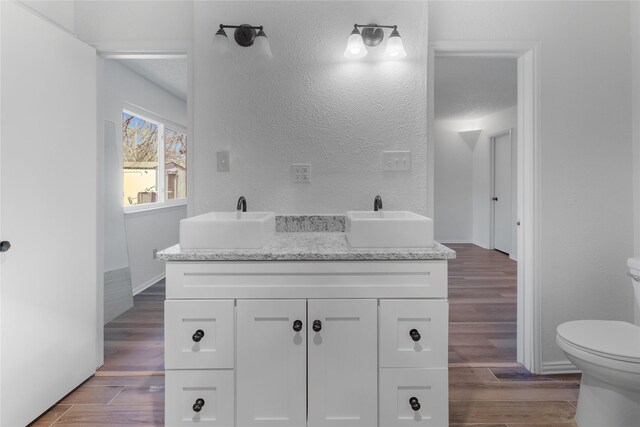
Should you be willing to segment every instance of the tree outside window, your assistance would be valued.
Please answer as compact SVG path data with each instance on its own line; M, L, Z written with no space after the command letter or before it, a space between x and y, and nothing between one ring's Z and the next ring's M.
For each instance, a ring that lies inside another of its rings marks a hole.
M164 202L170 200L185 199L187 195L187 136L183 131L165 125L164 123L123 110L123 125L122 129L123 143L123 170L124 178L123 201L125 206Z

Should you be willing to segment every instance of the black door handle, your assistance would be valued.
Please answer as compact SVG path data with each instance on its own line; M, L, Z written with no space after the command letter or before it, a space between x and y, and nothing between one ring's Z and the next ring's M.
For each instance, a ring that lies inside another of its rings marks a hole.
M194 412L200 412L205 404L205 403L204 399L200 398L197 398L192 408Z
M409 400L412 410L417 411L419 411L421 407L421 406L417 398L415 397L411 397Z
M416 342L420 340L421 338L421 336L418 330L416 329L411 329L409 333L409 334L413 340L414 341Z
M11 247L11 243L8 241L1 241L0 244L0 252L7 252Z
M293 323L293 330L296 332L300 332L302 329L303 324L302 321L298 320L295 320Z
M313 331L318 332L320 332L322 329L322 322L319 320L314 320L312 327Z
M205 334L203 330L199 329L193 334L192 338L195 343L200 342L202 338L203 338Z
M492 200L494 201L498 201L498 197L493 197Z

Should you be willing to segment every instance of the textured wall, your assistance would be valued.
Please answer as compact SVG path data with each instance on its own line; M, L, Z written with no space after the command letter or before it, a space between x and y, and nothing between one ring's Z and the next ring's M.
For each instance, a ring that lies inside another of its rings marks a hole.
M405 209L426 213L426 144L427 96L426 73L427 34L427 4L417 2L260 2L198 2L194 3L195 75L195 141L194 154L195 180L194 205L196 214L214 210L233 210L239 195L246 195L250 210L271 210L281 213L339 213L352 209L372 209L374 195L381 194L386 209ZM363 60L349 61L343 55L347 38L355 23L397 24L408 54L403 61L387 62L382 60L384 44L371 50ZM231 41L232 55L220 56L211 49L211 41L219 23L232 24L250 23L264 25L275 57L269 62L259 58L251 48L241 48ZM411 150L413 169L409 172L382 172L382 150ZM291 163L311 163L311 184L290 183ZM231 173L218 173L215 169L217 150L230 150Z

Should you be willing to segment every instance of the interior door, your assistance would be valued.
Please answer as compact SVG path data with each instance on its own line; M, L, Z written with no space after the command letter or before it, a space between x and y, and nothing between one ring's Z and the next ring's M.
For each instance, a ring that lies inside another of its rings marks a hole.
M306 300L238 300L237 305L237 427L263 426L282 427L306 427L307 404L306 383Z
M308 398L309 404L308 427L369 427L377 425L377 370L377 300L308 300Z
M507 254L511 253L512 235L512 175L511 142L511 134L508 132L492 138L494 143L494 190L493 194L494 212L494 224L493 228L494 236L494 248Z
M93 49L15 3L2 1L0 5L0 90L0 240L10 242L11 248L0 256L0 426L25 426L95 372L96 358L96 304L97 258L96 254L97 174L96 129L96 55Z

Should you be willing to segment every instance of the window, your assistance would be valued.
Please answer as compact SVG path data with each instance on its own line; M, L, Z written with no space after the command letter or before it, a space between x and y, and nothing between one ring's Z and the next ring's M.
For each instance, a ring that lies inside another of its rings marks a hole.
M123 109L122 137L123 141L123 167L124 183L123 200L124 206L140 205L186 199L187 195L187 137L185 131L174 125L168 124L133 113Z

